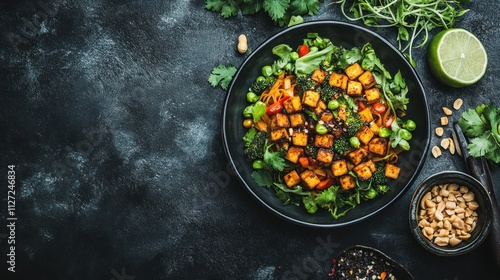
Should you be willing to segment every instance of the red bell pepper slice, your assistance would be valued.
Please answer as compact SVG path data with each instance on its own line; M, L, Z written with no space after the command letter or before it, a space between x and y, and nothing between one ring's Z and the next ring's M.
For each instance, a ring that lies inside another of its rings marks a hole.
M385 105L379 102L375 102L377 103L372 104L372 107L374 111L375 112L379 114L381 114L385 113L386 109L387 109Z
M283 107L283 103L291 97L289 96L284 96L277 102L272 104L266 108L266 114L269 115L273 115L278 113L282 111Z
M335 182L333 178L327 178L319 183L315 188L318 190L322 190L327 188L333 185Z

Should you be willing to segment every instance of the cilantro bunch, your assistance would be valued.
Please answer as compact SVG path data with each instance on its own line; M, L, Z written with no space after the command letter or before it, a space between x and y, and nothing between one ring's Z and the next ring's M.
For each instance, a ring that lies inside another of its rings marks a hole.
M275 24L282 27L289 23L290 19L294 16L309 15L314 15L318 13L320 9L320 4L324 0L205 0L205 8L211 11L220 13L225 18L236 16L240 11L244 15L250 15L258 13L260 11L265 11Z
M475 157L479 157L483 156L496 164L500 163L500 108L493 104L487 105L483 104L473 109L469 109L462 114L458 122L465 135L471 138L467 148L471 156Z

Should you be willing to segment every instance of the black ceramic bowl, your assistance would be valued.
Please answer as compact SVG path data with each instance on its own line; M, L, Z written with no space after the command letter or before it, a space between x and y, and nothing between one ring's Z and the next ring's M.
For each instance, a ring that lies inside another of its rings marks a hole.
M332 272L333 279L339 280L344 279L380 279L381 273L386 273L386 279L413 280L413 276L402 265L382 251L372 247L361 245L354 245L347 248L337 255L335 263Z
M289 27L271 37L252 52L239 68L233 79L228 92L223 109L222 130L224 148L229 161L236 174L250 194L270 211L287 220L302 225L316 227L338 227L357 222L374 215L398 199L413 182L421 168L428 149L430 133L429 116L425 94L421 82L414 69L399 51L383 38L370 30L348 23L332 21L312 21ZM262 66L271 64L277 58L271 51L274 46L284 43L289 44L293 48L301 44L303 39L311 32L317 33L322 37L331 39L333 44L347 48L360 47L369 42L388 71L394 75L400 69L409 89L408 97L410 101L406 115L417 123L417 127L410 142L411 150L402 154L399 159L401 170L398 180L389 184L392 190L388 193L373 200L357 206L343 217L335 219L326 211L319 211L314 214L308 214L304 208L293 205L284 205L275 194L273 190L258 186L251 177L252 169L251 162L243 155L244 143L242 139L247 130L242 126L243 118L242 111L248 104L245 97L250 86L260 74Z
M421 182L416 188L411 200L409 210L409 221L411 232L420 245L429 251L440 256L454 256L467 253L478 247L486 238L490 230L492 215L492 206L491 199L488 193L480 182L468 174L458 171L444 171L430 176ZM476 209L477 215L476 225L469 238L462 241L457 245L438 246L423 235L422 229L419 225L420 220L418 216L421 209L421 201L425 194L432 190L433 187L445 184L450 184L455 183L461 186L465 186L474 193L474 199L480 207Z

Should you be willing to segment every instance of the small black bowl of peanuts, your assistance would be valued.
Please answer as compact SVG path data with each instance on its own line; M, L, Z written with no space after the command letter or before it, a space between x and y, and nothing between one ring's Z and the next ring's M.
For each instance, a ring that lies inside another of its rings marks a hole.
M425 249L439 256L455 256L467 253L477 248L487 237L490 230L492 219L492 202L488 193L480 182L468 174L458 171L443 171L432 175L425 179L417 186L410 202L409 213L410 228L414 237Z

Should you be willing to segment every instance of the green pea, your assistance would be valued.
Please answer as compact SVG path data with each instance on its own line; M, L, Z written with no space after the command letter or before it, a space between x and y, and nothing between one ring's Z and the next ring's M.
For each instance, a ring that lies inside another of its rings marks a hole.
M267 79L263 76L259 76L256 78L256 82L263 82Z
M364 193L364 197L367 199L374 199L377 195L377 191L375 189L371 188L366 192Z
M359 147L361 144L359 138L355 136L353 136L349 139L350 145L354 148L359 148Z
M261 72L264 77L268 77L272 75L273 73L273 68L271 66L267 65L262 67Z
M327 133L328 131L327 127L323 124L319 123L317 123L315 129L317 134L318 134L322 135Z
M406 129L400 129L399 134L401 138L408 141L409 140L412 138L412 133L410 132Z
M333 110L332 111L337 109L340 105L340 102L336 99L334 99L329 101L327 106L329 110Z
M277 69L277 70L272 73L276 76L279 76L283 71L283 69Z
M257 159L259 160L255 160L252 164L253 169L259 170L264 168L265 166L265 164L263 160Z
M246 118L252 118L253 116L253 106L251 105L247 106L243 111L243 116Z
M385 127L383 127L379 129L378 135L383 138L387 138L390 137L391 133L391 130Z
M409 131L414 131L416 128L416 123L412 120L408 120L403 124L403 128L407 129Z
M246 94L246 98L248 102L252 103L256 102L259 98L259 96L253 92L251 91L250 91Z
M299 58L299 56L298 52L294 51L292 52L291 52L289 56L290 58L290 60L295 61Z
M310 53L315 53L319 51L319 48L316 46L311 46L309 52Z

